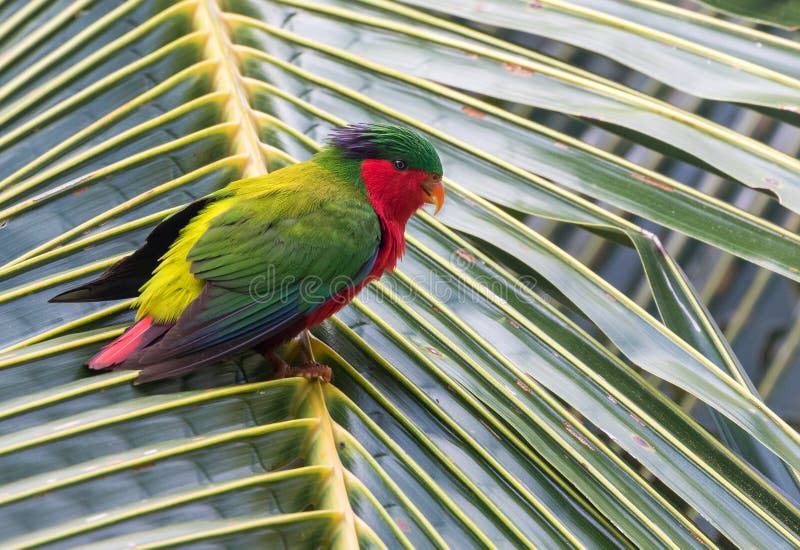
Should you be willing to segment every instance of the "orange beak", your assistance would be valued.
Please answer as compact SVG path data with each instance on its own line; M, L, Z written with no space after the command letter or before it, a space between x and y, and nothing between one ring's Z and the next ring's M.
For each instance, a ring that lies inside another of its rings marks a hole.
M424 203L436 205L435 206L434 214L438 213L444 203L445 193L444 188L441 180L441 176L437 175L430 175L422 181L422 187L424 194Z

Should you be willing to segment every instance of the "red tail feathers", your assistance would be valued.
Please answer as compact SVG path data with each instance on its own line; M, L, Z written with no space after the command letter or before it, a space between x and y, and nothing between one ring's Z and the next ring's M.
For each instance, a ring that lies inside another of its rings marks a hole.
M118 338L107 345L89 361L88 367L95 370L101 370L110 368L121 363L133 353L146 346L159 337L168 329L171 325L153 325L153 318L148 316L137 322Z

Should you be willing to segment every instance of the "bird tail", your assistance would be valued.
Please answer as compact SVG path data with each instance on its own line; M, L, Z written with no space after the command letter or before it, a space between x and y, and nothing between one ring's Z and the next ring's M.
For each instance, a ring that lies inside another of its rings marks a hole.
M116 339L107 345L96 355L88 363L89 368L95 370L102 370L109 369L121 364L134 353L149 345L160 338L173 324L154 324L152 317L147 316L137 322ZM134 364L129 367L122 366L121 368L136 368Z

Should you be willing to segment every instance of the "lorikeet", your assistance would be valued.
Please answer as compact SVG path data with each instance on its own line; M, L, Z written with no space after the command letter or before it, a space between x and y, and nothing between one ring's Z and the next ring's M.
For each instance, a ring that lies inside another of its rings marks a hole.
M139 250L117 262L97 279L52 298L54 302L96 301L136 297L136 323L89 361L90 369L139 369L141 382L182 374L225 357L239 350L256 347L277 362L283 375L311 373L329 379L330 369L309 363L304 370L289 370L270 350L330 316L347 304L368 282L393 269L405 248L404 231L409 217L426 202L440 208L444 199L441 162L431 143L410 129L386 125L360 124L335 129L324 148L310 159L263 176L236 181L216 192L195 201L157 225Z

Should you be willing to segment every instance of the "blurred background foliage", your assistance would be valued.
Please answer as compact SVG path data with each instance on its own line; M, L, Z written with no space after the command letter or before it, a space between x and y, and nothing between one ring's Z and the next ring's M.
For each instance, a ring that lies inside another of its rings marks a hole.
M800 545L798 404L800 239L800 75L797 2L659 2L652 0L417 1L189 0L178 2L135 0L19 1L0 3L0 539L5 547L247 547L716 547L790 548ZM437 220L423 212L408 227L409 250L398 272L367 288L361 299L315 331L317 356L335 367L330 386L297 379L270 382L263 360L252 354L182 378L136 387L133 373L88 374L83 363L132 320L129 303L48 305L47 298L100 271L140 244L155 223L185 203L238 178L270 171L313 154L333 125L369 119L411 125L431 138L443 154L449 201Z
M797 284L712 246L689 239L677 232L619 210L613 210L659 236L670 255L680 264L723 332L765 401L797 428L800 421L800 403L795 397L800 381L800 333ZM489 27L484 30L527 48L541 52L705 117L745 135L751 136L795 158L800 157L800 134L794 117L783 120L773 111L764 112L744 105L699 98L661 82L628 66L575 45L525 33ZM739 185L715 172L669 154L662 144L642 144L633 137L593 124L591 120L578 119L541 109L504 102L504 108L573 136L663 174L795 232L800 228L800 218L767 194ZM639 261L629 249L570 225L531 217L526 220L532 227L548 236L644 307L654 311L654 304ZM774 17L766 19L772 26L737 19L734 14L715 16L797 42L798 34L795 30L778 28L773 25L797 27L800 22L794 14L798 4L775 2ZM704 4L762 20L769 12L763 3L751 3L757 8L746 10L746 2L705 2ZM690 2L674 4L705 15L715 15L714 11ZM688 408L696 404L692 398L679 392L671 394ZM708 419L698 410L701 419Z

